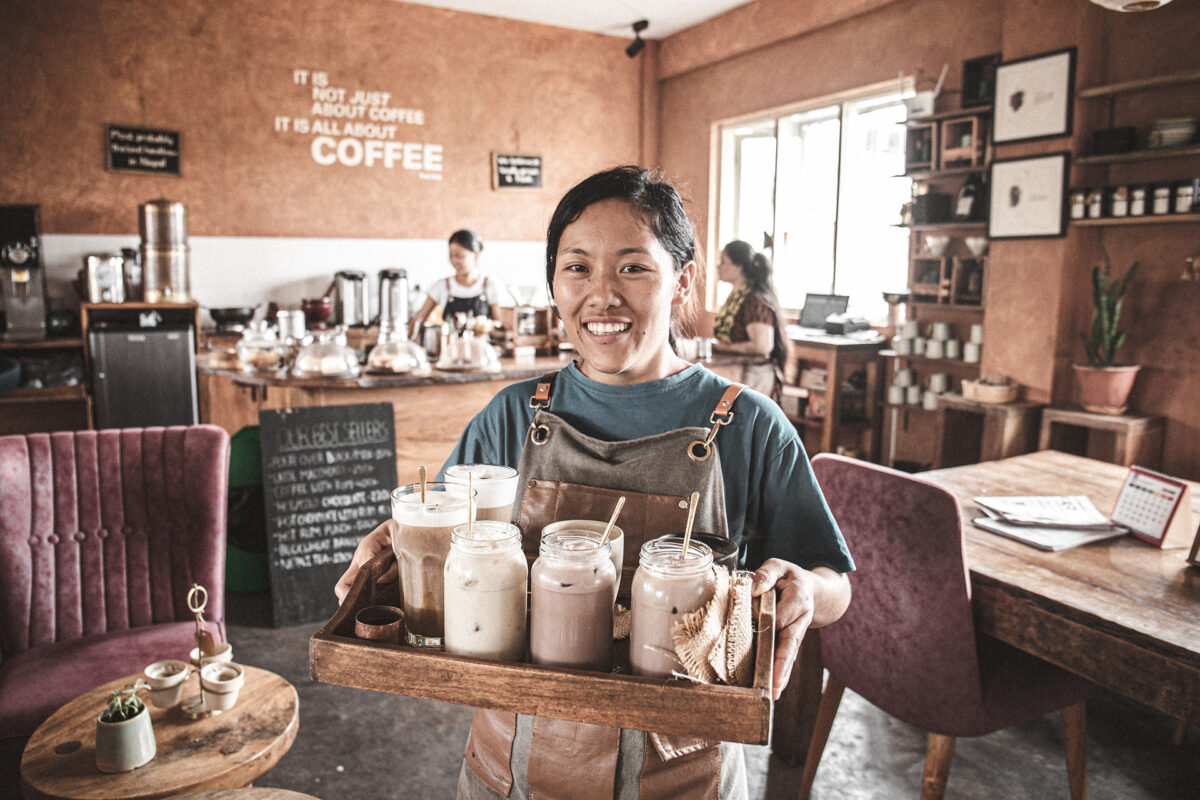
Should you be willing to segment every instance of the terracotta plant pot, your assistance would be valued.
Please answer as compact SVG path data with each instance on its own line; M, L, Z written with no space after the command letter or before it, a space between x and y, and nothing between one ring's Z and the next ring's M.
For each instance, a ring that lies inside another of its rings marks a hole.
M98 770L107 773L127 772L148 763L156 754L156 743L148 707L144 706L139 713L127 720L115 722L105 722L97 717L95 758Z
M1074 367L1080 390L1080 404L1086 410L1098 413L1117 415L1124 414L1128 407L1127 402L1137 375L1141 368L1141 365L1102 367L1092 367L1076 364Z

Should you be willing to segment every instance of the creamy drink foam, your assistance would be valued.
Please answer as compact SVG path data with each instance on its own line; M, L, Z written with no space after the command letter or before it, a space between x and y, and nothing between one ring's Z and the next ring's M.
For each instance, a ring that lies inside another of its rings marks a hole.
M444 621L444 598L443 575L445 559L449 551L452 528L468 520L467 487L430 482L426 485L424 503L420 483L400 487L392 493L393 527L393 548L397 557L406 631L406 643L419 647L440 648L442 644Z
M635 675L668 676L674 671L683 669L675 651L670 629L682 615L701 607L712 598L715 588L712 551L707 545L693 540L689 542L687 555L683 555L682 536L671 535L658 538L644 544L640 553L640 564L634 576L631 592L632 626L630 640L630 661Z
M468 481L477 494L476 500L477 504L476 519L511 522L519 474L518 471L509 467L483 464L466 464L447 467L444 472L445 483L468 485Z
M539 556L531 572L532 593L530 623L530 645L533 663L557 666L606 671L610 668L613 625L613 591L615 576L608 544L600 545L594 537L561 531L542 537Z
M528 564L522 548L521 530L513 523L496 521L478 521L471 525L462 524L454 528L444 570L445 598L444 640L446 653L499 660L520 661L524 654L525 646Z

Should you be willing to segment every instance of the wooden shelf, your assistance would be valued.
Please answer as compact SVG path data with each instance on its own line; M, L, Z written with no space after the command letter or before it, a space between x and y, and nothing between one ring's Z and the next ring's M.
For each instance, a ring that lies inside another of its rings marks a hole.
M1143 149L1128 152L1098 155L1086 155L1075 157L1072 164L1081 166L1149 161L1170 158L1180 158L1196 156L1200 156L1200 145L1193 144L1180 146Z
M915 231L977 231L986 229L986 221L980 221L976 222L950 222L915 224L910 225L896 224L892 226L899 227Z
M1200 213L1174 214L1146 215L1127 217L1111 217L1070 220L1070 225L1080 227L1119 226L1148 224L1179 223L1200 223Z
M993 107L990 105L984 105L966 109L961 109L939 112L917 118L906 120L902 123L908 126L915 126L931 122L962 117L983 116L990 116Z
M966 166L935 170L913 170L891 177L906 178L917 181L935 180L940 178L959 177L975 173L988 172L988 165L978 165L976 166Z
M1089 99L1113 97L1118 95L1152 90L1171 87L1187 83L1200 82L1200 70L1191 70L1183 72L1138 79L1097 86L1079 90L1075 95L1081 99Z
M63 337L34 341L17 341L0 338L0 351L25 350L74 349L82 348L83 342L82 337Z
M81 385L73 386L60 386L41 388L19 387L0 396L0 405L16 403L78 401L86 399L87 395L85 387Z

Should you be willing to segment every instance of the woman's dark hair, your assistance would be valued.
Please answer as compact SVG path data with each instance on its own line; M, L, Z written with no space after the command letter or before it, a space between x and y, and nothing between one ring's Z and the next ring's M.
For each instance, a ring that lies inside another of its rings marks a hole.
M483 242L475 232L469 229L462 229L453 233L449 238L448 244L457 244L465 249L478 253L482 251L483 247Z
M778 299L772 283L772 268L764 254L754 251L753 247L745 241L735 240L726 245L723 252L728 259L740 269L751 292L759 296L769 307L773 313L775 331L774 344L770 357L781 370L785 368L788 346L786 328Z
M624 165L594 174L571 188L560 201L548 224L546 255L546 283L549 296L553 299L553 288L557 251L564 230L578 219L588 207L602 201L613 199L629 203L648 225L656 238L672 258L676 272L682 272L688 262L696 260L695 233L678 192L660 172L647 170L634 165ZM674 343L674 331L672 331L672 347Z

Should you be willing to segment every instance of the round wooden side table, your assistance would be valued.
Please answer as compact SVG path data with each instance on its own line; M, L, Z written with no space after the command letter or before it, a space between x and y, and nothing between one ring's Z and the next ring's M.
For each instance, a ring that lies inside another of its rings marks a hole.
M290 748L298 731L298 697L294 687L285 679L266 670L245 665L245 682L232 709L193 721L178 708L150 710L158 752L148 764L128 772L112 774L98 772L95 762L95 721L113 691L137 680L137 674L111 682L69 701L38 727L25 747L21 762L21 779L26 796L35 800L136 800L167 797L197 790L245 787L275 765ZM185 689L184 699L199 692L197 676L191 676Z

